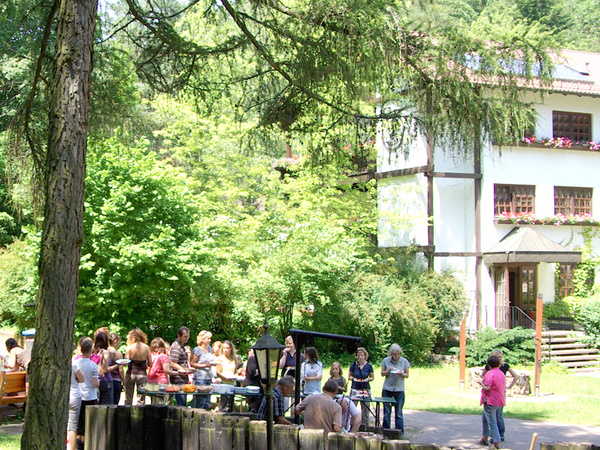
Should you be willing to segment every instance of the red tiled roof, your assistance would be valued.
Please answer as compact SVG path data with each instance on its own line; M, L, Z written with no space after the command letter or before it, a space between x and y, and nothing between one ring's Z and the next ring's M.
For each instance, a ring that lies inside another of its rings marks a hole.
M600 96L600 53L596 53L572 50L562 50L560 55L553 56L554 64L566 66L580 73L577 79L571 79L567 76L563 77L560 73L556 75L554 80L548 90L559 93L568 93L580 95Z

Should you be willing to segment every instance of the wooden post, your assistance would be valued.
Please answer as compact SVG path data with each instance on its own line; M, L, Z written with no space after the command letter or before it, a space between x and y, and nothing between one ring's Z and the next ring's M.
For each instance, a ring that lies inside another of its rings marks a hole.
M299 448L302 450L327 450L326 439L325 434L323 430L311 429L303 429L299 431Z
M354 450L354 435L350 434L336 433L328 433L328 446L329 450Z
M130 449L131 427L131 422L130 418L131 410L131 406L125 405L117 408L116 415L116 430L117 436L116 443L118 450Z
M199 430L200 416L198 413L202 410L189 408L190 409L184 409L182 413L182 450L198 450L199 446Z
M273 429L274 433L275 450L299 450L299 443L298 439L300 427L296 425L289 425L275 424Z
M131 432L131 437L129 443L129 450L144 450L144 438L143 415L143 407L137 406L132 406L130 410Z
M466 358L466 313L465 313L461 322L460 329L460 348L459 352L460 370L460 386L464 391L465 387Z
M249 450L264 450L267 446L266 423L265 421L250 421L249 428Z
M406 440L383 440L382 443L382 450L411 450L411 445L410 441Z
M117 438L118 434L117 429L117 405L107 405L107 416L106 439L106 445L105 450L117 450Z
M380 450L382 447L382 439L377 437L371 436L367 436L357 435L355 438L355 450Z
M535 361L534 384L534 388L535 396L538 397L540 396L540 383L541 367L542 345L542 336L543 314L543 294L539 293L538 294L536 309L536 320Z

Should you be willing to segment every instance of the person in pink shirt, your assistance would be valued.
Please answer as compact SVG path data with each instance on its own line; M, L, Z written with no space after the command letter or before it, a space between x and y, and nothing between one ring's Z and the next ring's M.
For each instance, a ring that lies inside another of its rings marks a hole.
M485 419L483 423L484 428L483 433L484 436L490 436L490 448L500 448L501 437L505 432L499 428L503 426L503 421L498 419L502 414L502 408L506 405L505 398L505 394L506 378L503 372L499 370L500 360L498 357L493 355L488 358L488 365L491 369L485 375L482 384L482 392L480 404L484 405L484 411ZM485 429L486 421L490 431Z

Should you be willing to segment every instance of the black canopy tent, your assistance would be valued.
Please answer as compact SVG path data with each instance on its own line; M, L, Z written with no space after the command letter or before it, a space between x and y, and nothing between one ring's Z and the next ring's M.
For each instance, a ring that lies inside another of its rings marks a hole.
M361 337L350 336L296 329L289 329L289 335L293 338L296 348L296 355L295 386L294 403L298 405L300 398L300 372L301 358L298 356L302 353L302 348L307 344L312 344L315 338L318 338L346 342L348 347L349 351L353 351L357 349L357 344L363 341ZM299 418L294 416L294 422L298 423Z

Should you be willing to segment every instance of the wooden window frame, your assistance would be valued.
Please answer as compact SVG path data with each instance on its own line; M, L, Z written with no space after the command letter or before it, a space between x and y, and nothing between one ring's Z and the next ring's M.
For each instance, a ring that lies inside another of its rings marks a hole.
M500 216L504 212L520 214L525 213L535 213L535 185L520 185L498 184L494 184L494 216ZM532 192L524 195L523 190L531 190ZM502 190L506 190L503 192L499 192ZM530 202L526 201L530 198ZM509 198L507 199L507 194Z
M554 188L554 215L561 214L566 216L571 215L582 215L587 214L592 215L593 193L593 188L557 186L556 186Z
M573 143L582 142L588 142L592 140L592 115L587 113L582 113L562 111L553 111L552 116L553 138L569 138Z
M557 269L558 273L557 284L557 289L556 296L559 298L564 298L570 295L574 294L574 274L577 264L558 264Z

